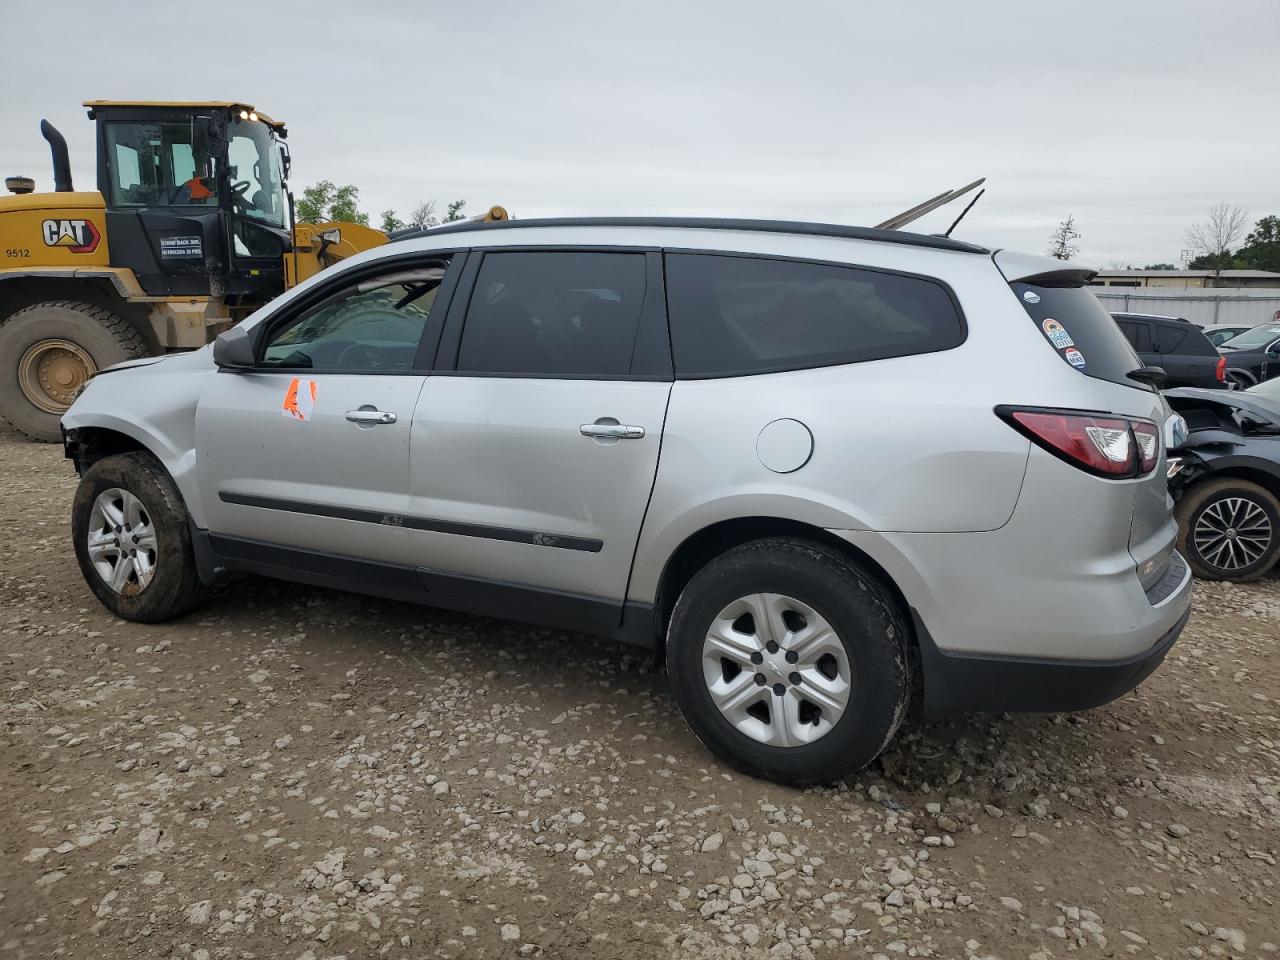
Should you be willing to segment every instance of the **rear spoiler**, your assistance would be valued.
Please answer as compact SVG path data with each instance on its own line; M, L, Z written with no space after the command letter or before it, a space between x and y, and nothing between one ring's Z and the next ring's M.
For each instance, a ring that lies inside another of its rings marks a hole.
M1071 288L1084 286L1094 279L1098 272L1093 268L1044 256L1026 254L1008 250L999 250L992 258L1008 282L1020 282L1043 287Z

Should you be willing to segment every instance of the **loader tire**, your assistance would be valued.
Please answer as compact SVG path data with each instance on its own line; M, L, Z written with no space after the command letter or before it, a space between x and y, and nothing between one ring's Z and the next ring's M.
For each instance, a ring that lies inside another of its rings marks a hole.
M53 443L60 439L59 420L84 384L96 372L114 364L147 354L145 341L130 323L108 308L80 301L52 300L26 306L0 322L0 416L30 438Z

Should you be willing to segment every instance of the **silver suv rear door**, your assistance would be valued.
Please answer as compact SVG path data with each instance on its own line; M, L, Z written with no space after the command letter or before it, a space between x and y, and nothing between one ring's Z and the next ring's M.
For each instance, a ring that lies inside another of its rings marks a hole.
M671 381L659 255L650 252L578 250L473 252L447 320L437 367L424 387L413 421L408 538L428 585L455 590L467 578L570 593L612 619L621 609L636 543L654 481Z

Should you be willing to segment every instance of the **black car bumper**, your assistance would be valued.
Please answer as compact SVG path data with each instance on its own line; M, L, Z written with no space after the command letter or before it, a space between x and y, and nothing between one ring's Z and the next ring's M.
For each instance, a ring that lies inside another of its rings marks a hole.
M911 616L917 633L923 671L926 716L935 717L961 712L1064 712L1088 709L1110 702L1135 688L1160 665L1190 619L1190 606L1173 627L1152 646L1134 657L1111 661L1089 661L974 655L959 656L942 652L933 641L914 609Z

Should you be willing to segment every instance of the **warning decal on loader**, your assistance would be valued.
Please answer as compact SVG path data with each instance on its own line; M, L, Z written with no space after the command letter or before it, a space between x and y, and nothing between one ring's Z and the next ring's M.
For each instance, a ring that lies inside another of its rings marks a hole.
M285 394L282 406L282 415L298 420L307 421L311 419L317 395L317 386L315 381L297 378L293 378Z

